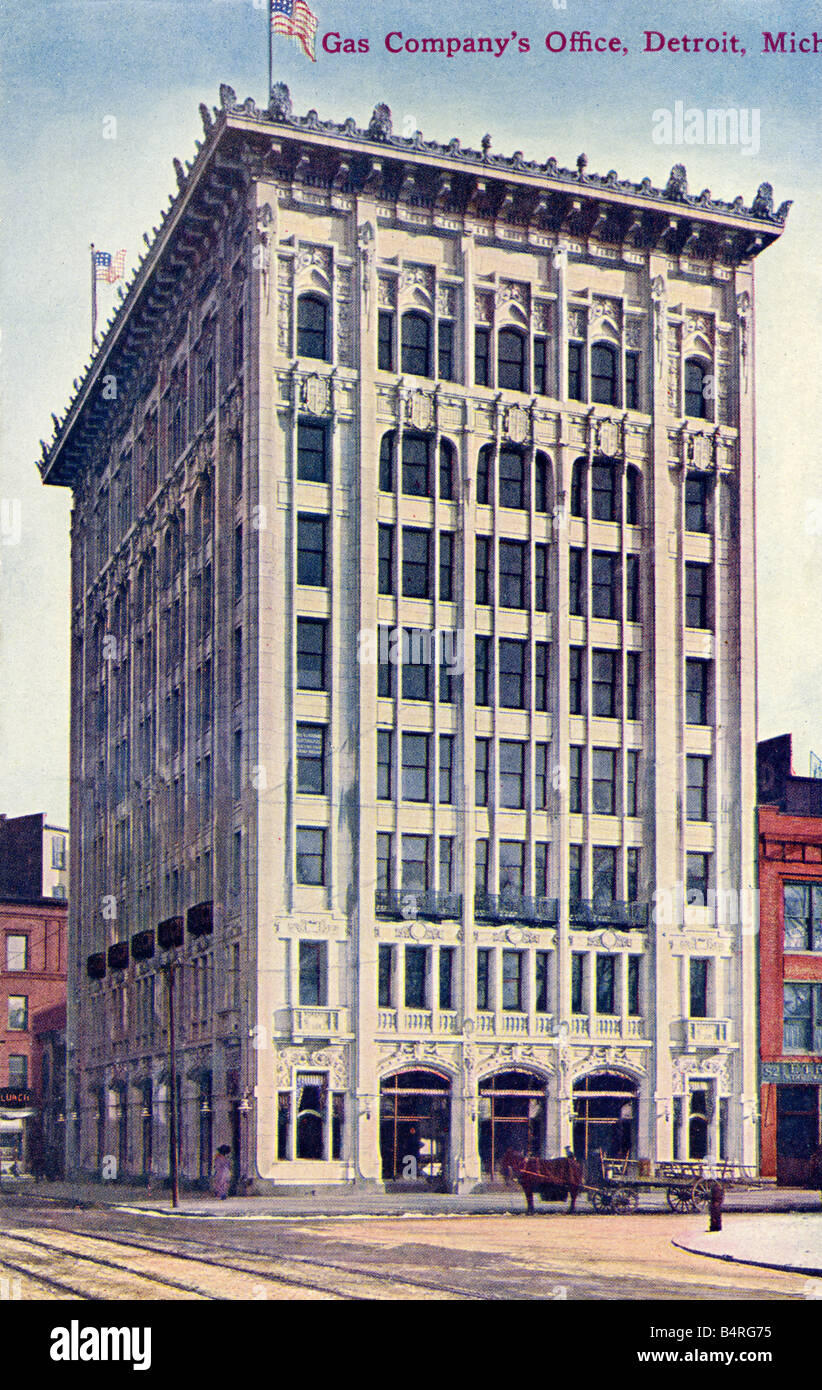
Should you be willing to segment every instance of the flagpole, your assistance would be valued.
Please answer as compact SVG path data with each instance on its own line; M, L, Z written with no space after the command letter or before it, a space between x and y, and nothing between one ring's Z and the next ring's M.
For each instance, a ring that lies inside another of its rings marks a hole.
M269 0L268 9L268 95L266 106L270 104L273 81L272 25L273 15L273 0Z
M97 309L95 253L95 248L93 242L90 246L91 262L91 346L93 351L96 346L96 331Z

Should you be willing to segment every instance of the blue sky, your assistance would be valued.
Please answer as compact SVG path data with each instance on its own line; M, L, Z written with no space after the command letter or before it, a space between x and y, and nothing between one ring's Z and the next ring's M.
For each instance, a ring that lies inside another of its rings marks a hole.
M313 0L319 31L369 40L369 53L331 56L319 48L316 65L284 38L274 38L274 77L289 83L296 110L366 123L377 100L391 105L396 129L476 147L487 130L497 151L572 165L583 150L592 170L663 183L673 162L686 163L690 189L750 201L763 179L773 183L777 202L794 199L786 234L757 264L757 300L760 736L793 731L797 770L806 771L809 747L822 752L822 653L813 621L822 575L822 477L820 473L820 269L817 251L821 217L822 55L762 55L762 30L812 33L811 7L749 0L677 5L576 0L488 5ZM89 242L112 250L125 245L130 266L174 186L172 156L191 157L200 129L198 102L216 103L221 80L264 105L267 80L266 8L257 0L67 0L35 5L6 0L0 19L3 202L0 229L0 749L0 809L14 814L41 809L60 821L67 812L69 496L41 485L33 463L89 354ZM652 143L652 112L680 100L688 107L732 106L760 111L761 145L754 156L735 146L667 148ZM507 36L529 37L531 52L521 55L511 42L501 57L387 54L383 36ZM674 38L737 35L746 56L642 52L646 28ZM628 54L550 54L543 43L548 32L584 30L622 40ZM113 303L101 290L101 318Z

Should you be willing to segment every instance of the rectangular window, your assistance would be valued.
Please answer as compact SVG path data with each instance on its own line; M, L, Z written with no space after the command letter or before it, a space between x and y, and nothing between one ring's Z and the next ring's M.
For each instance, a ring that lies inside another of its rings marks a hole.
M297 431L297 480L319 483L328 482L327 432L324 426L298 422Z
M405 945L405 1008L423 1009L427 1008L427 982L429 947L415 946Z
M641 1012L640 981L642 956L632 954L628 956L627 1003L629 1016L639 1016Z
M711 529L709 504L710 498L710 479L702 474L688 474L685 483L685 530L689 532L709 533Z
M595 814L614 815L616 810L616 752L612 749L594 748L593 753L592 780L592 809Z
M499 844L499 887L501 895L523 895L525 887L525 844L519 841L501 840Z
M13 1088L26 1088L28 1084L28 1059L26 1055L11 1054L8 1059L8 1076L9 1086Z
M499 505L511 509L525 509L528 504L525 483L525 458L518 452L511 449L501 448L499 454L498 466L499 472Z
M636 652L628 652L626 656L626 719L635 720L640 718L640 654Z
M534 464L534 508L537 513L543 514L548 512L549 492L549 474L550 468L548 459L544 453L538 452L535 457Z
M491 638L486 636L476 636L475 641L475 703L479 706L488 706L490 702L492 678L491 657Z
M519 951L502 950L502 1006L504 1011L521 1011L523 1006L523 967L524 953Z
M687 819L693 821L707 821L708 814L709 759L705 757L688 755L686 759L686 809Z
M327 1002L327 943L318 941L299 941L299 1003L303 1006L325 1006Z
M534 810L547 810L549 794L549 762L548 758L549 746L547 742L537 742L534 746L534 757L535 761L534 774Z
M237 728L233 733L232 748L232 796L235 801L239 800L242 793L243 753L242 730Z
M568 395L571 400L584 400L583 362L584 354L584 344L579 342L568 342Z
M822 951L822 883L785 882L783 886L784 932L784 951L789 952Z
M439 836L439 891L443 894L452 894L454 886L454 848L455 842L452 836Z
M378 1008L392 1008L393 962L394 949L391 945L380 943L378 949Z
M625 617L628 622L641 622L640 557L635 554L627 554L626 559L626 600Z
M476 604L489 605L492 600L492 545L491 538L484 536L477 536L475 544L475 564Z
M803 982L784 985L783 1004L783 1048L784 1052L822 1053L822 984Z
M582 746L570 745L569 750L569 811L573 814L579 814L583 812L583 790L584 750Z
M453 704L455 697L454 692L455 680L459 680L461 660L460 655L462 634L441 632L438 639L441 643L440 650L439 679L439 703L444 704Z
M592 712L595 717L617 718L617 653L613 651L593 649L592 654Z
M326 658L327 642L327 624L325 620L306 618L297 618L297 685L299 689L320 690L327 690Z
M394 368L394 315L392 311L380 310L378 316L378 370L393 372Z
M710 854L695 852L688 852L686 856L686 900L689 905L706 905L710 878Z
M639 800L638 774L639 766L639 753L635 750L628 750L626 754L626 794L625 815L630 816L636 816L640 813Z
M396 664L391 660L393 644L392 630L381 625L378 629L377 673L377 689L378 697L391 698L394 693Z
M569 897L571 901L579 901L582 897L582 845L572 844L569 847Z
M238 524L235 528L234 537L233 580L233 590L235 602L241 597L243 585L243 535L242 524Z
M298 515L297 549L297 584L319 587L327 586L326 567L326 518L322 516L302 514Z
M454 736L445 734L439 736L439 800L441 804L453 804L453 784Z
M584 674L584 648L571 646L569 650L569 698L570 714L579 715L584 713L584 697L585 693Z
M425 437L405 434L402 441L402 493L407 496L430 497L431 493L429 443Z
M534 370L534 394L549 395L547 388L547 355L548 339L543 336L535 336L533 346Z
M380 444L378 475L378 485L381 492L394 492L394 436L391 431L382 436Z
M433 685L432 677L433 641L432 633L423 629L403 629L402 636L402 679L401 686L403 699L412 700L431 701Z
M233 676L232 684L233 688L233 699L236 704L242 699L243 676L243 658L242 627L236 627L233 632L232 666Z
M325 858L326 832L323 828L298 827L296 855L298 884L320 886L325 885Z
M596 1014L616 1014L616 967L617 957L613 955L597 954L596 959Z
M443 602L453 602L454 596L455 536L453 532L441 531L439 535L439 599Z
M477 977L476 981L477 999L477 1009L488 1011L491 1007L490 976L491 950L487 948L479 948L477 952Z
M509 639L499 639L499 705L506 708L526 708L526 660L527 642Z
M402 593L404 597L427 598L431 597L430 578L430 555L432 535L430 531L423 529L402 527Z
M616 898L617 862L617 849L610 846L594 846L592 856L592 896L595 902L607 904L612 903Z
M475 365L475 384L486 387L491 386L490 373L490 330L485 327L475 327L474 361Z
M591 581L592 617L613 619L620 617L619 596L619 556L609 552L593 552L591 558L592 574Z
M538 842L534 846L535 853L534 864L534 893L537 898L544 898L548 896L548 870L549 848L548 842Z
M440 319L437 326L438 336L438 374L441 380L454 381L454 324L449 321Z
M394 593L394 526L386 524L379 524L378 531L378 594L390 595Z
M486 738L477 738L475 742L475 802L478 807L486 807L489 803L489 758L490 740Z
M685 625L690 628L705 629L710 628L709 603L709 566L700 563L686 562L685 569Z
M454 991L453 987L455 947L439 947L439 1009L444 1010L451 1010L454 1006Z
M618 521L620 516L620 476L618 471L610 462L594 463L591 468L591 514L593 519L604 521Z
M696 725L706 725L709 721L709 690L710 662L696 658L686 658L686 723Z
M585 616L586 606L585 600L586 594L585 576L586 558L585 551L577 548L569 548L569 614L577 616Z
M503 541L499 542L499 602L501 607L520 609L526 607L526 562L527 542Z
M535 571L534 576L534 604L537 612L547 612L549 607L548 548L546 544L537 543L535 547L534 558Z
M477 893L484 893L488 892L489 870L489 841L485 839L480 839L475 842L475 889Z
M377 833L377 882L376 886L379 891L387 892L391 890L393 885L393 836L388 833Z
M628 351L625 356L625 405L627 409L640 410L639 375L639 353L634 351Z
M706 1018L708 1014L709 972L710 962L708 958L691 957L689 972L689 1017L694 1018Z
M28 1031L28 997L10 995L8 999L7 1012L7 1027L9 1031Z
M550 645L545 642L536 642L534 646L534 707L537 712L549 712L549 695Z
M393 732L389 730L378 730L377 735L377 798L383 800L391 800L393 793L393 771L392 766Z
M454 500L455 466L455 453L449 442L443 440L440 445L439 464L439 500L448 501Z
M626 898L629 903L634 903L638 901L639 891L640 853L638 848L631 847L627 849L626 864Z
M6 938L6 970L16 972L26 971L28 967L28 936L24 934L9 934Z
M427 836L403 834L402 839L402 889L412 891L429 891L429 841Z
M325 795L325 726L316 724L297 723L297 790L299 794Z
M534 1006L537 1013L549 1013L549 982L550 954L545 951L536 951L535 956L535 997Z
M402 733L402 799L407 801L424 802L429 800L429 736L422 734Z
M499 784L500 806L512 809L523 809L525 804L525 764L526 744L520 741L502 740L499 745Z
M571 1014L582 1014L587 1012L584 996L585 954L580 952L572 952L571 988Z

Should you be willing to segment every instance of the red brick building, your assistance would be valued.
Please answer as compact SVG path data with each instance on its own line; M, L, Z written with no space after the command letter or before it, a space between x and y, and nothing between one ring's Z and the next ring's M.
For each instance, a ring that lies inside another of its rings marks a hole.
M761 1173L787 1185L804 1185L808 1180L808 1159L822 1143L822 779L795 776L792 771L790 734L758 744L758 801L760 921L760 1059Z
M47 1158L45 1144L62 1147L62 1141L52 1124L43 1125L42 1096L44 1046L37 1039L48 1033L52 1057L59 1056L59 1044L55 1047L53 1035L59 1032L66 1002L67 928L67 902L53 898L15 899L3 897L0 901L0 1161L4 1172L16 1165L20 1172L31 1171ZM49 1066L48 1089L50 1096L54 1091L53 1059Z

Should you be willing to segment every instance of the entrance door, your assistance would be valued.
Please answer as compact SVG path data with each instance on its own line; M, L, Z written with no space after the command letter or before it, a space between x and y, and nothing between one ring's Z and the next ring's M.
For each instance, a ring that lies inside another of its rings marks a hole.
M809 1159L820 1144L820 1088L815 1086L793 1086L779 1085L777 1089L777 1184L788 1186L805 1186L810 1182Z
M601 1149L604 1158L625 1158L635 1154L637 1100L635 1083L621 1075L604 1072L585 1077L574 1086L574 1109L573 1144L575 1156L584 1161Z
M508 1150L524 1155L543 1155L545 1116L545 1083L537 1074L523 1071L511 1071L496 1074L480 1083L479 1147L482 1171L493 1178L499 1171L503 1157Z
M380 1137L383 1180L416 1183L441 1190L447 1187L450 1145L450 1080L437 1073L421 1070L401 1073L385 1079L381 1085L380 1120Z

